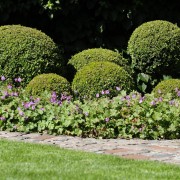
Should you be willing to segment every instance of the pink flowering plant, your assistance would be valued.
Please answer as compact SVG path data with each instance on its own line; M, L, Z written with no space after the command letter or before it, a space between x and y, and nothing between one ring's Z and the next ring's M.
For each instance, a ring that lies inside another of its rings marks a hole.
M161 96L155 97L154 93L142 95L135 91L128 94L119 87L114 87L118 93L117 97L109 98L107 95L112 92L106 89L95 94L96 99L90 99L92 100L85 99L83 100L62 94L59 96L54 92L49 93L45 91L42 98L40 97L30 97L25 94L22 88L12 86L12 85L8 83L0 89L0 130L4 130L26 132L34 132L54 134L56 135L60 134L84 137L107 138L130 138L153 139L171 139L180 138L180 90L176 88L175 91L177 96L175 98L171 93ZM1 76L1 83L5 83L6 78Z

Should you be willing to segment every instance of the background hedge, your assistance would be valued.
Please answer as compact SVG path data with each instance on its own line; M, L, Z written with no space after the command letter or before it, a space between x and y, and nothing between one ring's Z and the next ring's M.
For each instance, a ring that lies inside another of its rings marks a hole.
M153 0L149 1L145 0L123 0L119 1L115 0L93 0L89 1L81 0L73 0L69 1L65 0L26 0L28 1L20 0L0 0L0 25L15 24L21 24L30 27L34 27L41 30L54 39L56 43L64 46L65 53L68 57L67 59L76 53L88 48L101 47L109 49L118 49L121 53L121 50L126 48L128 39L135 28L136 28L143 23L149 21L159 19L167 20L180 26L180 4L175 0Z
M144 73L156 77L162 77L162 75L170 75L173 77L180 77L180 28L176 25L168 21L156 20L157 21L152 21L144 23L140 26L135 29L130 38L128 42L128 51L131 56L132 60L132 65L136 72Z
M56 72L62 75L63 67L63 61L62 52L49 36L40 31L33 28L26 27L18 25L9 25L5 26L1 26L0 29L0 74L6 76L4 77L12 79L19 77L23 78L22 85L26 85L33 77L39 74L52 72Z

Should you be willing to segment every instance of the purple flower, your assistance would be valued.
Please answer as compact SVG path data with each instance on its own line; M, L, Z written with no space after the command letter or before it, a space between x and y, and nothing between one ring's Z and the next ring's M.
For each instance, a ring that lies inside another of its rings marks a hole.
M14 79L16 83L17 82L21 82L23 80L19 77Z
M171 105L174 105L176 103L174 102L176 101L173 100L169 101L170 106Z
M16 92L12 92L11 95L12 96L18 97L18 93Z
M5 96L1 96L1 98L3 101L6 97Z
M106 91L103 93L108 94L111 92L109 90L104 90Z
M62 101L67 99L67 96L63 94L61 94L61 99Z
M24 112L20 110L19 113L20 116L24 116Z
M56 98L51 98L50 101L52 103L56 103Z
M53 91L51 95L51 97L57 97L57 95L55 91Z
M180 91L178 91L177 94L178 97L180 97Z
M96 98L100 98L98 97L100 96L98 92L96 95Z
M66 100L67 98L67 101L71 101L72 96L71 98L71 96L67 96Z
M158 101L161 102L163 101L163 98L161 97L159 97Z
M104 95L105 93L104 89L103 91L102 89L101 94Z
M8 89L12 89L12 85L9 84L7 87Z
M5 81L6 80L5 76L1 76L1 81Z
M124 98L126 98L126 100L130 100L130 96L128 95Z
M116 87L116 90L119 91L122 89L120 87Z
M175 91L176 92L180 91L179 90L176 86Z
M17 80L19 81L17 82L19 82L23 81L22 80L19 76Z
M0 115L0 120L5 121L7 119L5 117L1 116Z
M140 103L142 103L145 97L140 97L139 102Z
M105 122L109 122L110 119L107 117L106 119L105 117Z
M50 102L52 103L56 103L57 101L57 96L56 92L52 92Z
M32 108L32 110L35 110L35 105L33 105Z
M60 107L62 105L62 101L60 99L58 102L57 100L57 103Z
M26 102L25 104L23 101L22 105L24 106L24 108L28 109L26 108L30 108L30 107L35 105L35 103L31 101L30 102Z
M46 109L42 107L42 108L39 109L43 111Z
M10 94L6 91L4 91L4 98L8 97Z
M132 94L132 98L135 99L137 95L136 94Z
M151 101L151 103L150 103L152 106L156 105L156 101Z
M84 115L87 116L90 114L87 112L85 112Z
M40 98L37 98L33 101L36 103L38 103L40 100Z

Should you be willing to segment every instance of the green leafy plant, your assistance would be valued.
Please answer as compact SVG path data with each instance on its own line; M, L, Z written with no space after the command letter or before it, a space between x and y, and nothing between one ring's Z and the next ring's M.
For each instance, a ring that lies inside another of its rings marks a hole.
M14 77L20 77L24 80L20 85L24 86L34 77L39 74L46 73L55 72L62 75L63 69L63 63L62 52L53 41L53 40L42 32L38 30L31 28L18 25L7 25L0 27L0 48L1 46L0 52L1 56L0 57L0 73L4 75L5 77L9 78L13 81Z
M102 94L94 99L74 100L71 96L63 95L59 96L54 92L50 93L48 92L44 92L44 98L35 98L27 96L21 89L18 94L15 88L8 86L6 90L4 89L0 91L0 130L18 131L25 132L36 132L54 134L60 134L84 137L107 138L130 138L153 139L176 139L180 138L180 107L180 90L177 91L175 96L171 93L163 94L157 98L154 93L142 95L134 90L129 95L126 91L117 89L117 96L109 99L106 94Z

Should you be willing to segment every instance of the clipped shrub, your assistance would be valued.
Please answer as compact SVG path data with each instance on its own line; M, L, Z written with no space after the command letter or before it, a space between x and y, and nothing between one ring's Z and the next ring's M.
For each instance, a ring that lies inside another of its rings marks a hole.
M63 63L62 52L56 45L51 38L42 32L38 30L31 28L18 25L8 25L0 27L0 73L4 75L7 78L13 79L20 76L23 80L21 85L26 85L32 78L39 74L46 73L51 73L49 72L61 74L63 67Z
M71 69L74 69L75 72L78 71L86 65L90 63L91 62L98 61L107 61L115 63L123 67L127 70L127 69L129 70L128 62L129 61L124 58L123 57L120 53L112 51L112 50L100 48L95 48L91 49L88 49L78 53L71 57L71 58L68 63L69 68L71 66L72 66Z
M106 90L105 94L109 94L110 97L115 96L119 93L118 92L115 87L120 87L125 90L129 91L131 90L133 86L133 82L131 76L121 67L115 64L116 63L109 62L103 61L105 62L92 62L87 65L77 72L73 80L72 85L72 90L78 93L79 93L80 97L84 97L91 98L96 97L96 94L102 92L102 90Z
M162 75L170 75L173 77L178 77L180 74L179 68L180 70L180 28L176 25L170 22L166 21L158 20L154 20L156 21L152 21L144 23L140 26L134 30L128 42L128 52L132 59L132 65L135 71L138 72L148 74L154 77L162 77Z
M158 84L153 90L152 92L155 93L156 96L160 96L164 95L168 93L172 93L172 97L175 97L180 96L180 79L166 79L168 80L164 80L159 83Z
M56 74L50 73L48 74L42 74L37 76L32 79L26 87L25 89L25 93L34 96L39 96L45 91L51 92L54 91L59 95L62 93L70 94L71 90L71 87L69 82L63 77Z

